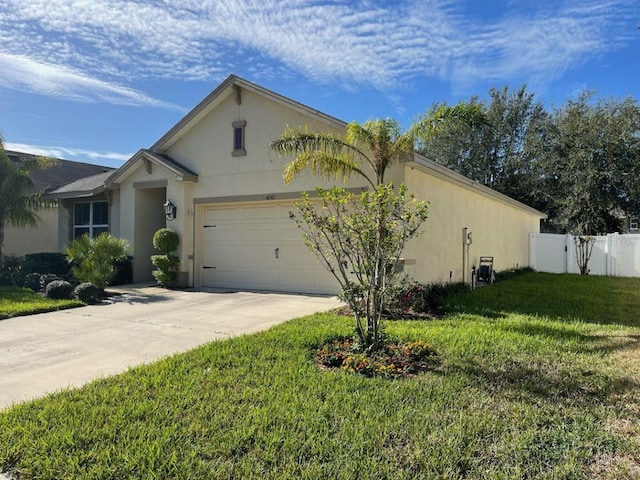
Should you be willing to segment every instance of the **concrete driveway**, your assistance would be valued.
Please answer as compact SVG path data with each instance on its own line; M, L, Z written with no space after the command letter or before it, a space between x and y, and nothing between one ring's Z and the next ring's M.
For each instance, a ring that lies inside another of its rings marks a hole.
M94 379L125 371L128 367L150 362L164 356L188 350L212 340L259 331L293 318L337 307L340 303L337 298L285 294L244 292L224 293L197 291L171 291L153 287L120 289L121 295L112 303L8 319L0 320L0 411L13 403L41 396L68 387L77 387Z

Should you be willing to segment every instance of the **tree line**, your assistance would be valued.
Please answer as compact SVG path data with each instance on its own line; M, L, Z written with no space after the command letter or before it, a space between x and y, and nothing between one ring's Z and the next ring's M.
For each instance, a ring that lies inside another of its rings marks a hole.
M559 106L546 109L524 85L517 89L491 89L487 101L472 96L467 103L480 106L486 115L487 121L484 125L456 125L418 145L418 151L427 157L487 186L546 213L549 217L543 224L542 231L588 235L621 231L627 219L640 215L640 105L631 97L620 99L598 99L593 92L585 92ZM435 109L446 104L436 104Z

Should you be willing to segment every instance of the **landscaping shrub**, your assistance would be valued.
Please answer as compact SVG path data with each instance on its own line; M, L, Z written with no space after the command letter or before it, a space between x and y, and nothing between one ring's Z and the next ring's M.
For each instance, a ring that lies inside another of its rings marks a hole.
M133 282L133 256L128 256L125 258L118 259L113 262L113 265L116 271L114 278L109 283L111 286L129 284Z
M153 246L157 249L165 253L176 251L179 245L179 238L176 232L169 228L162 228L155 232L153 239Z
M45 291L48 298L61 300L64 299L70 299L72 296L73 288L72 284L66 281L62 280L54 280L47 285Z
M84 303L89 304L94 304L99 302L102 296L99 288L93 284L89 282L83 282L75 288L74 292L74 296Z
M343 371L368 377L380 376L385 377L405 377L432 370L438 362L437 356L431 346L421 340L407 343L392 341L386 339L381 342L378 349L370 352L363 352L359 347L358 342L352 338L341 337L328 341L316 351L316 361L322 366L329 369L339 369Z
M441 313L445 306L447 299L456 294L469 291L469 287L465 284L460 282L452 283L434 283L426 285L416 282L410 281L404 279L388 290L387 294L389 298L387 303L389 307L389 315L396 315Z
M22 268L21 270L22 257L10 255L4 255L0 260L0 286L12 286L22 284Z
M22 271L26 274L32 273L51 274L61 277L68 275L71 267L64 254L57 252L45 252L41 253L26 254L22 263Z
M68 260L72 263L71 272L78 282L90 282L97 286L101 291L112 281L116 273L114 261L125 259L129 248L128 242L124 239L117 238L109 233L105 232L93 239L85 234L72 241L67 247L65 251Z
M42 290L41 279L41 273L29 273L24 276L23 282L23 286L32 290L38 292Z
M153 239L153 246L163 253L159 255L154 255L151 257L152 263L156 268L152 273L158 283L165 286L171 286L175 281L177 277L177 271L180 261L179 257L173 253L179 247L179 238L177 234L174 230L167 228L162 228L155 232Z
M495 276L497 282L502 281L509 280L524 274L535 272L532 268L528 267L523 267L521 268L507 270L499 272L496 272Z
M13 276L11 272L5 271L0 271L0 286L11 286L14 284L13 281Z
M63 280L54 274L43 274L41 275L40 276L40 290L42 291L46 290L47 285L52 282L58 280Z

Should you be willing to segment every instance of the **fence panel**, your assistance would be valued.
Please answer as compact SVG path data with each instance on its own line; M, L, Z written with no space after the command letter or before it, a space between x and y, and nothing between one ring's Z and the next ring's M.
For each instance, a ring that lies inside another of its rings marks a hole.
M567 273L567 258L566 250L567 242L567 235L553 234L531 234L530 239L530 247L531 267L538 271L554 273Z
M604 236L597 236L588 266L591 275L598 275L640 277L640 235L634 234L611 234ZM573 236L569 235L547 234L530 234L530 259L531 267L538 271L554 273L580 273L576 258L576 250Z
M617 276L636 277L640 277L640 235L630 235L621 235L616 238L616 256L615 254L616 274Z

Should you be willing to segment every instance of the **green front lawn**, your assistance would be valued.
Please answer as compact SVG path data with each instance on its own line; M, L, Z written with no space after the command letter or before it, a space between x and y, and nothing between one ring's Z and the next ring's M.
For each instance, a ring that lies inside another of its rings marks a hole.
M386 333L399 339L428 341L439 355L440 363L436 371L408 379L365 378L341 372L322 371L313 363L313 350L334 335L351 333L351 319L330 314L319 314L291 321L262 333L218 342L70 391L0 412L0 470L21 474L20 478L56 479L67 478L285 479L554 478L637 478L640 474L640 366L639 339L640 280L528 274L452 299L458 314L438 321L387 321Z
M50 299L31 290L26 288L10 287L0 287L0 320L6 318L17 316L26 315L51 311L74 307L83 305L82 302L75 300L56 300Z

